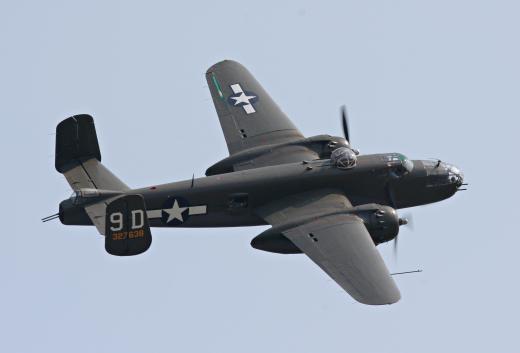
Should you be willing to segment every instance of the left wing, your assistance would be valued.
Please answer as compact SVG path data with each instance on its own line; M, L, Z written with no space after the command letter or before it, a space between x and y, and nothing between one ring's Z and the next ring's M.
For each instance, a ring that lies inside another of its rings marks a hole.
M314 141L308 141L249 71L236 61L226 60L214 65L207 70L206 77L213 101L227 145L230 156L208 168L205 175L212 175L267 166L319 159L318 153L309 147Z
M230 60L225 60L214 65L207 70L206 77L212 97L226 141L230 155L255 147L292 141L304 138L301 133L247 69L237 62Z
M366 304L374 305L391 304L397 302L400 298L400 293L362 220L353 214L339 213L342 209L346 211L345 207L350 204L344 195L330 191L320 191L309 194L303 194L273 203L259 209L259 213L271 224L275 226L281 226L282 234L301 250L357 301ZM284 228L283 224L289 222L290 226Z

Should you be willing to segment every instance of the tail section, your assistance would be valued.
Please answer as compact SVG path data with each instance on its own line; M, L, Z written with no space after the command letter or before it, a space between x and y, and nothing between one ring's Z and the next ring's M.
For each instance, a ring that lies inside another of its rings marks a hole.
M123 256L135 255L145 252L150 246L152 239L143 196L136 194L129 194L129 187L101 164L101 155L93 119L90 115L83 114L73 116L60 122L56 129L56 144L55 167L58 172L64 175L74 191L74 196L61 202L58 215L62 224L77 225L95 225L99 233L105 236L105 250L112 255Z
M64 175L72 188L73 190L88 189L99 189L119 191L129 190L129 187L106 168L101 162L101 156L95 128L93 118L89 115L84 114L80 115L76 115L66 119L59 123L56 129L56 142L55 165L56 170Z
M83 114L69 117L58 124L56 128L56 142L55 167L58 172L64 175L71 187L75 192L75 196L61 202L59 214L60 221L64 224L95 224L100 234L105 234L105 210L108 203L118 196L129 190L129 187L108 170L101 162L101 156L96 132L93 119L90 115Z

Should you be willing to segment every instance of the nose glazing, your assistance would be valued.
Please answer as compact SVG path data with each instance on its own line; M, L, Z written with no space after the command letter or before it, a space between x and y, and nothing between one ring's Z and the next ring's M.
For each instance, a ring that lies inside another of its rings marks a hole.
M453 185L458 188L463 184L464 180L464 176L461 170L457 167L451 164L443 162L439 160L435 161L431 160L423 160L422 163L424 166L427 177L427 182L429 186L444 185Z
M450 181L458 186L462 185L464 179L464 175L462 171L457 167L451 164L445 163L444 164L444 165L448 173L448 177Z

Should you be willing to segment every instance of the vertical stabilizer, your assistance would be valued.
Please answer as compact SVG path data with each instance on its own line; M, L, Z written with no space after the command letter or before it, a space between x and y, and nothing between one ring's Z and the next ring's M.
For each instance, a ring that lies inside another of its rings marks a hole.
M113 190L129 190L128 186L107 169L101 162L101 155L93 118L89 115L81 114L66 119L59 123L56 129L56 142L55 165L56 170L64 175L71 186L75 190L86 188Z

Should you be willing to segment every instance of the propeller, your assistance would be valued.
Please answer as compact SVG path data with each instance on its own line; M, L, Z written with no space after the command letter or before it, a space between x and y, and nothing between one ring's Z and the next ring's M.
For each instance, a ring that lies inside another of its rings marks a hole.
M341 108L341 116L343 132L346 140L350 143L349 131L348 120L348 116L347 109L345 105L342 105Z
M401 218L399 218L399 226L404 226L408 227L411 231L414 231L414 224L413 217L412 213L408 213ZM397 258L398 252L398 236L397 234L393 241L393 253L395 258Z
M357 155L359 154L359 150L355 149L351 147L352 145L350 141L348 118L348 116L347 109L345 105L342 105L340 109L341 119L343 132L345 139L350 147L355 153Z
M393 254L395 259L397 259L398 251L398 236L397 234L393 241Z

